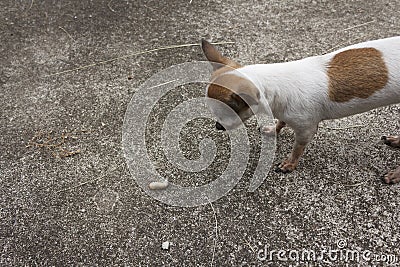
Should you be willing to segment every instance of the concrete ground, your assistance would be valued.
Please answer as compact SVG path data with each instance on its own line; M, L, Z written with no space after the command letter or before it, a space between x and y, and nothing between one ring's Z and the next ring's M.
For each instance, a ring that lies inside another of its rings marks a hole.
M327 1L323 0L269 1L116 1L57 1L9 0L0 2L1 69L0 130L0 266L64 265L99 266L291 266L341 266L398 264L400 253L400 185L389 186L381 183L381 177L400 163L400 153L379 142L381 135L399 133L399 106L392 106L336 121L324 122L319 132L308 148L297 170L290 174L278 174L271 170L262 186L253 193L247 192L248 179L254 170L254 164L249 164L243 179L229 194L210 205L188 208L168 206L148 196L135 182L128 169L122 152L121 133L125 110L137 87L155 73L175 64L204 59L198 46L171 49L133 56L126 55L170 45L197 43L203 37L211 37L213 41L232 41L236 43L218 46L227 55L244 64L288 61L328 52L349 44L397 35L400 29L400 2L385 0ZM223 133L216 132L211 121L204 130L194 127L184 133L182 147L189 158L198 156L196 135L201 131L214 137L222 153L229 150ZM287 128L278 139L275 164L288 155L293 139L293 132ZM149 138L149 147L162 169L169 170L165 159L157 158L157 139ZM181 100L178 93L168 101L161 102L158 116L163 117L167 107L176 105ZM296 253L315 251L320 260L303 262ZM217 172L227 164L223 156L206 174ZM355 251L359 257L347 258L342 254ZM194 180L188 175L180 178L182 183ZM161 246L166 241L170 242L169 249L163 250ZM328 257L329 248L339 255ZM188 96L199 94L186 88Z

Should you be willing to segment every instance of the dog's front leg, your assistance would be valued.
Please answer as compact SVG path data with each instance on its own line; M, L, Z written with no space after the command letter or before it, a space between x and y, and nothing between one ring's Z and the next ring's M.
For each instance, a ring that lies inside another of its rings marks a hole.
M303 155L306 146L311 140L317 131L318 125L316 125L306 129L302 128L294 128L295 134L295 141L294 146L290 155L286 160L281 163L277 169L278 172L288 173L293 171L296 167L297 166L301 156Z
M268 136L273 136L278 135L283 128L286 127L286 123L280 120L279 119L275 126L265 126L260 128L260 132L265 135Z

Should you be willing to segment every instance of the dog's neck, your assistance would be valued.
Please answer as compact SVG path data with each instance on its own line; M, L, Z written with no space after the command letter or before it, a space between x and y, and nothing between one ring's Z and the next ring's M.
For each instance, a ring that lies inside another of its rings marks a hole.
M238 69L241 74L252 81L265 97L275 117L282 119L288 107L295 108L296 105L315 107L315 103L310 105L309 101L317 101L327 93L323 85L326 83L326 76L319 58L312 57L301 60L284 63L268 64L259 64L246 66Z

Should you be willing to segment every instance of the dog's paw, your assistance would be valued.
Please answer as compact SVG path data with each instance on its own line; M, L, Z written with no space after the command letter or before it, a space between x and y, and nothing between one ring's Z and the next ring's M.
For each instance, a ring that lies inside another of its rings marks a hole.
M280 164L276 169L275 171L278 172L285 173L289 173L293 171L294 171L297 166L297 163L294 163L287 160L286 160Z
M259 128L261 134L262 134L269 137L273 137L277 135L276 128L275 126L264 126Z
M399 148L400 146L400 137L398 136L383 136L382 135L381 140L383 140L386 145L393 147Z
M391 171L387 174L384 176L383 181L387 184L395 184L400 182L400 167L399 167L395 170Z

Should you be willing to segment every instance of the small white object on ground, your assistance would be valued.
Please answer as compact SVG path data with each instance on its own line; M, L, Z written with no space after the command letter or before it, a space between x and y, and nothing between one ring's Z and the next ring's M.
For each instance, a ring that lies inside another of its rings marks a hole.
M149 184L149 188L152 190L162 190L168 187L169 183L168 180L164 180L166 181L158 182L152 182Z
M162 243L162 249L164 250L168 250L170 245L170 242L168 241L166 241Z

